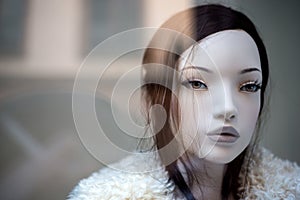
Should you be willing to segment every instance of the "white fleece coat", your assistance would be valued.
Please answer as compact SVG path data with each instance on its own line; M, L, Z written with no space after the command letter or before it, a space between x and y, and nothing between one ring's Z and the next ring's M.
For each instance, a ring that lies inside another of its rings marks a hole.
M135 155L124 159L113 165L119 169L126 169L126 171L133 171L141 169L145 171L152 168L159 168L159 170L145 173L132 173L106 168L94 173L89 177L80 181L78 185L73 190L69 195L68 200L163 200L183 199L180 197L175 197L175 187L173 183L168 181L168 174L165 170L160 161L156 156L146 158L140 155ZM269 200L269 199L276 200L286 199L291 200L300 199L300 168L296 164L288 161L284 161L276 157L269 151L261 147L255 154L249 165L248 171L250 179L245 188L241 188L244 192L244 196L246 200L254 199ZM240 177L242 177L245 170L245 166L242 170Z

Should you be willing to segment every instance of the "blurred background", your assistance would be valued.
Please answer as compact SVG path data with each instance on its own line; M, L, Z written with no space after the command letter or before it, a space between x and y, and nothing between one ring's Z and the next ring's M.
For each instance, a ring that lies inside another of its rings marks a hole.
M258 0L205 1L195 0L126 0L53 0L49 1L31 0L0 0L0 161L0 199L12 200L23 199L64 199L79 180L89 175L103 166L85 148L77 134L72 114L72 90L76 74L83 60L96 45L113 35L129 29L141 27L157 27L170 16L179 11L192 6L207 3L220 3L242 11L255 23L262 37L268 51L271 71L271 84L269 118L264 129L263 143L277 155L283 158L300 163L299 151L300 131L299 125L300 101L300 95L298 85L300 70L298 58L300 50L300 29L298 20L300 16L300 2L295 0L280 1L266 0L262 1ZM106 72L102 88L98 88L96 98L96 107L98 118L108 126L113 123L112 118L105 115L110 108L111 83L115 81L122 72L140 63L142 51L127 55L122 61L129 67L125 69L120 66ZM114 53L110 48L96 59L94 63ZM125 113L126 109L120 103L118 112ZM126 46L128 41L119 44L120 48ZM107 152L108 156L114 161L114 156ZM124 142L128 144L137 142L133 140ZM91 75L98 71L91 69ZM112 138L119 138L115 134ZM104 144L99 141L99 146ZM84 96L82 101L84 105Z

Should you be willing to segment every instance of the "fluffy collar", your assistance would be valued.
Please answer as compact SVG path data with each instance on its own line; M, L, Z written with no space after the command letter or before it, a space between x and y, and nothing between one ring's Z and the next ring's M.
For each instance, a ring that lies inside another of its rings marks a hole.
M284 199L293 200L300 199L300 170L299 166L295 163L275 157L270 151L264 148L260 148L254 155L252 160L247 168L243 167L240 177L244 176L245 171L248 169L248 179L245 188L239 188L245 192L241 195L247 200L254 199L267 199L278 200ZM239 179L242 180L242 178Z
M80 181L70 194L68 200L118 200L122 199L129 200L158 200L162 199L166 200L183 199L179 197L175 198L175 187L173 183L168 181L168 175L158 158L154 156L150 158L138 155L128 157L113 165L113 167L120 169L125 169L128 171L134 171L144 169L159 168L159 170L145 173L130 173L110 168L106 168L94 173L89 177ZM290 199L300 199L300 168L296 164L288 161L284 161L276 157L269 151L261 147L254 155L248 167L242 169L240 181L247 169L248 171L248 178L244 188L240 188L240 191L243 191L241 198L246 200L255 199Z

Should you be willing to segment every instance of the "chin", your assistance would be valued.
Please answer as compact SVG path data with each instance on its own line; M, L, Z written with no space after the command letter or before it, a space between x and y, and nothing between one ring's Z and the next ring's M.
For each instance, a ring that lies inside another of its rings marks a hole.
M210 162L218 164L228 164L241 154L246 147L244 148L238 147L240 148L228 147L223 147L213 146L210 151L206 151L206 153L202 154L202 158Z

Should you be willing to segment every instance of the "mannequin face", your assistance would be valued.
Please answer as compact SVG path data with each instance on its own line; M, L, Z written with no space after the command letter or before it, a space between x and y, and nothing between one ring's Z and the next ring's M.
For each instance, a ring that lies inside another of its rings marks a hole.
M179 80L180 90L178 98L180 106L181 118L180 130L182 135L183 143L189 152L199 157L215 163L225 164L231 161L239 155L249 144L255 128L260 108L260 89L262 78L259 55L257 47L253 39L245 32L241 30L225 30L211 35L203 39L196 45L188 49L180 56L178 69L180 74Z

